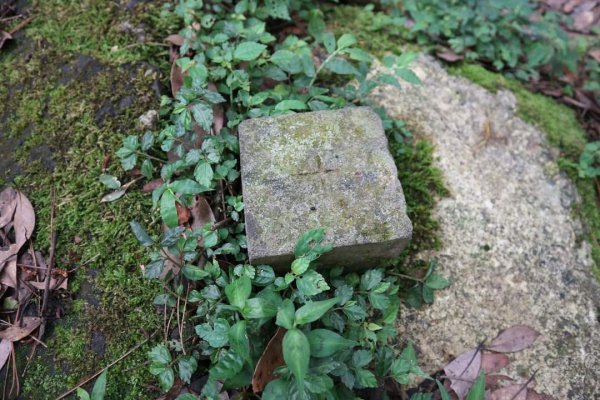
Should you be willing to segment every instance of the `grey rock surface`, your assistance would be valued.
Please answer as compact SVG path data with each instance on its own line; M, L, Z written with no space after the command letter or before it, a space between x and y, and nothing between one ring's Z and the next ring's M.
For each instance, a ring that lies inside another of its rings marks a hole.
M398 256L407 244L412 234L412 225L406 214L405 200L381 121L375 112L365 106L332 111L323 111L247 120L240 125L241 167L249 258L254 263L269 264L279 268L287 268L293 259L293 249L299 237L311 228L322 227L326 229L326 240L335 248L320 259L322 265L341 264L350 268L360 269L379 264L382 260Z
M451 76L433 59L422 56L413 68L423 81L422 86L406 86L402 91L387 87L375 93L375 101L384 106L393 117L404 119L415 134L427 137L436 147L437 164L443 171L451 196L438 203L436 214L441 223L442 250L420 255L424 258L438 257L441 273L451 278L452 286L436 295L434 304L421 310L403 309L397 328L402 336L415 340L423 367L429 372L437 371L455 356L468 349L475 348L482 340L494 338L501 330L517 324L528 324L540 332L541 336L531 348L510 355L512 362L503 372L515 378L538 371L535 378L537 390L561 399L579 400L600 399L600 328L597 315L600 302L600 288L592 273L589 245L579 240L582 224L573 218L572 207L578 200L573 184L558 170L556 152L550 148L543 133L515 116L516 101L512 93L504 91L493 94L464 79ZM483 131L486 118L491 122L492 134L486 143Z

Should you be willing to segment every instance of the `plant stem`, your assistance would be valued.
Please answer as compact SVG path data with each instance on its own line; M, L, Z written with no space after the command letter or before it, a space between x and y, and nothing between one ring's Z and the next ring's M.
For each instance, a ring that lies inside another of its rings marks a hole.
M312 88L319 74L323 68L333 57L337 55L339 51L337 50L336 50L330 54L325 60L318 68L314 76L311 80L308 86L308 89Z

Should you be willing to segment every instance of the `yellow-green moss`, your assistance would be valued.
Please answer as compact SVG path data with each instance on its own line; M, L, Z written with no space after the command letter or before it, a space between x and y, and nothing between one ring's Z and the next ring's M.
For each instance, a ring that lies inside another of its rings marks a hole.
M25 32L28 37L10 45L12 52L0 51L0 70L7 72L0 81L0 103L5 106L0 113L0 141L8 137L25 137L25 142L11 155L22 168L23 173L12 182L29 197L36 210L37 224L34 243L36 248L47 253L51 191L56 192L57 267L77 270L70 276L69 289L75 299L60 302L67 315L49 326L46 337L48 349L38 346L38 351L22 379L24 399L51 399L117 358L162 325L162 317L156 313L152 300L160 290L159 283L143 280L138 267L145 261L145 253L130 232L128 222L136 218L155 231L159 229L152 213L148 196L134 190L115 203L103 204L99 202L106 189L98 181L105 157L115 153L125 135L135 132L138 115L159 104L150 86L157 76L146 64L135 64L135 61L168 60L164 48L157 46L135 46L121 53L111 50L135 42L131 35L119 32L115 29L123 20L146 21L148 38L157 41L175 29L166 31L165 23L150 23L159 20L159 5L141 2L132 13L117 9L115 3L98 0L83 1L45 0L34 3L31 11L35 18ZM149 343L109 370L107 399L137 399L154 397L145 386L154 381L144 364ZM76 65L81 54L94 57L95 71L62 83L64 67ZM57 163L51 174L41 160L30 160L30 152L45 145ZM90 348L95 332L105 337L104 354L97 354ZM113 105L129 96L131 105L117 107L102 118L100 112L104 106ZM22 371L29 348L19 345L19 363ZM109 173L122 175L118 160L109 164ZM132 178L121 176L123 183ZM30 56L25 58L24 47Z

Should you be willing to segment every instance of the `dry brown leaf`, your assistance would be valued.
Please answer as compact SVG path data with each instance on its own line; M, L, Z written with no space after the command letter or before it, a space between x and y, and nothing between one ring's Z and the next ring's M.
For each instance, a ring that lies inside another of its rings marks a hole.
M13 258L6 263L0 274L0 283L13 288L17 288L17 259Z
M527 400L527 390L524 384L517 384L498 389L493 392L492 391L491 400Z
M148 182L143 186L142 191L145 193L149 193L153 191L164 183L164 181L162 178L158 178Z
M17 202L13 220L13 222L15 233L15 244L20 248L31 236L35 227L35 215L33 207L27 197L21 193L17 191Z
M0 30L0 49L2 48L7 41L13 39L12 35L10 33Z
M600 63L600 49L596 49L594 50L590 50L588 54L596 61Z
M503 368L509 364L509 358L505 354L499 353L483 353L481 363L481 368L485 371L486 375L497 371Z
M176 62L173 62L172 65L170 76L171 88L172 96L175 98L179 90L180 90L184 83L183 78L183 74L181 69Z
M16 209L16 198L17 192L13 189L7 186L0 194L0 228L2 228L12 221L15 209Z
M165 41L174 45L178 46L182 46L184 42L184 38L181 35L177 34L171 34L165 38Z
M497 352L518 352L532 345L540 334L532 328L526 325L516 325L501 332L492 342L489 348L489 350Z
M486 378L486 387L491 388L495 388L499 383L504 382L509 382L514 381L514 379L506 375L498 374L489 374L491 375L486 375L485 380Z
M449 62L454 62L459 61L464 59L464 57L453 52L454 51L447 50L443 50L445 51L438 52L436 53L437 57Z
M21 327L11 326L4 330L0 332L0 338L8 340L12 342L18 341L31 334L34 330L38 328L41 323L41 318L37 317L24 317L23 322Z
M178 218L178 223L181 227L187 224L191 217L191 214L189 209L183 206L182 206L178 203L176 203L176 207Z
M462 400L467 394L471 386L478 376L481 365L481 350L478 348L464 352L451 362L444 367L444 372L451 383L451 387L457 395L460 400Z
M10 356L12 352L12 347L13 349L12 343L8 340L4 339L0 341L0 370L1 370Z
M205 224L210 223L214 223L216 219L208 201L202 196L198 195L194 197L194 201L190 209L192 220L191 226L192 230L201 229Z
M548 395L542 394L537 393L534 389L528 388L527 389L527 400L557 400L553 397Z
M252 388L254 393L260 393L269 382L275 379L274 370L278 367L284 364L282 348L282 341L286 331L283 327L279 327L269 342L259 360L254 371L252 382Z

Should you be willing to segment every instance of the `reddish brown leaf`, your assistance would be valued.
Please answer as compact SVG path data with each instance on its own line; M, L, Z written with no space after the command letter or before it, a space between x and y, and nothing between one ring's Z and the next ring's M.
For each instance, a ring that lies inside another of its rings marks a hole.
M155 179L146 183L141 190L145 193L149 193L153 191L164 183L163 179L159 178L160 179Z
M481 353L480 349L475 349L464 352L450 363L444 367L444 372L451 383L451 387L458 396L459 400L461 400L465 397L473 383L478 376L481 365Z
M4 339L0 341L0 370L1 370L10 356L12 352L13 347L12 343L8 340Z
M175 97L183 85L184 81L183 80L183 74L181 69L176 62L173 62L170 75L171 88L172 96Z
M527 400L527 390L523 384L517 384L498 389L493 392L492 391L491 400Z
M38 328L41 322L41 318L37 317L24 317L23 322L21 327L11 326L4 330L0 332L0 338L8 340L12 342L18 341L31 334L34 330Z
M253 393L261 393L266 385L275 378L273 371L278 367L284 364L282 348L282 342L286 329L279 327L271 339L266 347L255 368L252 380Z
M506 353L507 352L515 352L520 351L532 345L540 334L532 328L526 325L517 325L503 331L493 340L489 350L493 351Z
M464 58L464 57L453 52L454 51L447 50L443 50L445 51L438 52L436 53L437 57L449 62L454 62L465 59Z
M195 196L194 202L190 209L192 220L191 226L192 230L201 229L205 224L210 223L214 223L216 219L210 206L207 200L203 196L197 195L199 196Z
M191 214L189 209L180 205L179 203L176 203L176 206L178 218L178 224L181 226L186 225L190 219L191 218Z
M482 355L481 368L485 371L486 375L497 371L503 368L509 364L509 358L505 354L499 353L484 353Z
M177 46L182 46L184 42L184 38L181 35L177 34L171 34L165 38L165 41Z
M498 384L506 381L507 382L514 381L514 379L506 375L496 374L489 374L491 375L486 375L486 387L491 388L495 388Z
M21 193L17 191L17 203L14 215L13 223L15 232L15 244L17 244L19 248L30 238L34 230L35 224L35 215L33 207L27 197Z

